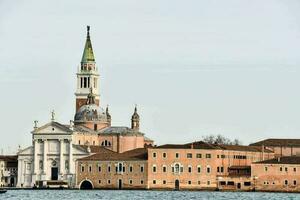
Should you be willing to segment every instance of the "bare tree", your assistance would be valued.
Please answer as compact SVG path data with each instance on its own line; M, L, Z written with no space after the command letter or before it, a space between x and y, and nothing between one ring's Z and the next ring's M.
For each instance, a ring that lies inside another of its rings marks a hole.
M233 145L241 145L241 143L238 139L230 140L230 139L225 137L225 136L219 134L217 135L211 135L213 134L209 135L203 136L203 141L210 144L216 144Z

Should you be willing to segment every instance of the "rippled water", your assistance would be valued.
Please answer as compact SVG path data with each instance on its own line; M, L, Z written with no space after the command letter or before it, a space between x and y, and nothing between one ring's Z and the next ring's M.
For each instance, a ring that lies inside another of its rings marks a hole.
M107 200L114 199L131 199L135 200L142 199L156 199L154 200L163 199L197 199L220 200L241 199L245 200L247 199L270 200L293 200L300 199L300 194L292 193L277 193L241 192L205 192L201 191L197 192L187 191L142 191L124 190L120 191L116 190L92 190L88 191L72 190L11 190L4 194L0 194L0 199L14 199L27 200L50 199L48 200L71 199L78 200L107 199Z

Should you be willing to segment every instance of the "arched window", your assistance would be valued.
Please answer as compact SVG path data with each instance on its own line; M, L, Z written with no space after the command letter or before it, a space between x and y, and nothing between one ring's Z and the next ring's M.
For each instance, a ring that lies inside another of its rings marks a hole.
M174 167L174 171L175 173L179 173L180 171L180 166L177 162Z
M208 164L207 169L207 173L211 173L211 168Z
M101 144L101 146L106 146L110 147L111 146L111 142L107 140L104 140Z

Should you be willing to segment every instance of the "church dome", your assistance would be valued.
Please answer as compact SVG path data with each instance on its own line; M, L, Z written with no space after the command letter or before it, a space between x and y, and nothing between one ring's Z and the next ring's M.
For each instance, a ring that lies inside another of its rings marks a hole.
M80 108L75 115L74 120L77 121L106 121L107 119L107 117L105 111L100 107L95 104L86 104L88 105L84 105L81 107Z

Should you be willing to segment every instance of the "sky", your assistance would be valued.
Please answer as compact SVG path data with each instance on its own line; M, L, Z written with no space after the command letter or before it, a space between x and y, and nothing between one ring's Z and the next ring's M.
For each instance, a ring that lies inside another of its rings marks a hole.
M87 1L71 0L51 0L47 1L31 0L0 0L0 120L1 124L0 137L0 145L1 153L14 153L19 145L24 148L32 144L31 133L35 120L39 120L39 126L48 123L51 117L51 110L55 110L58 122L67 124L74 117L75 107L76 72L82 55L86 34L86 26L91 25L91 38L96 60L100 73L100 82L101 106L109 105L113 126L130 126L130 119L136 103L141 117L141 130L157 144L174 143L183 143L200 140L206 135L220 134L232 139L237 138L245 144L268 138L300 138L300 11L300 0L229 0L225 1L209 0L180 0L91 0Z

